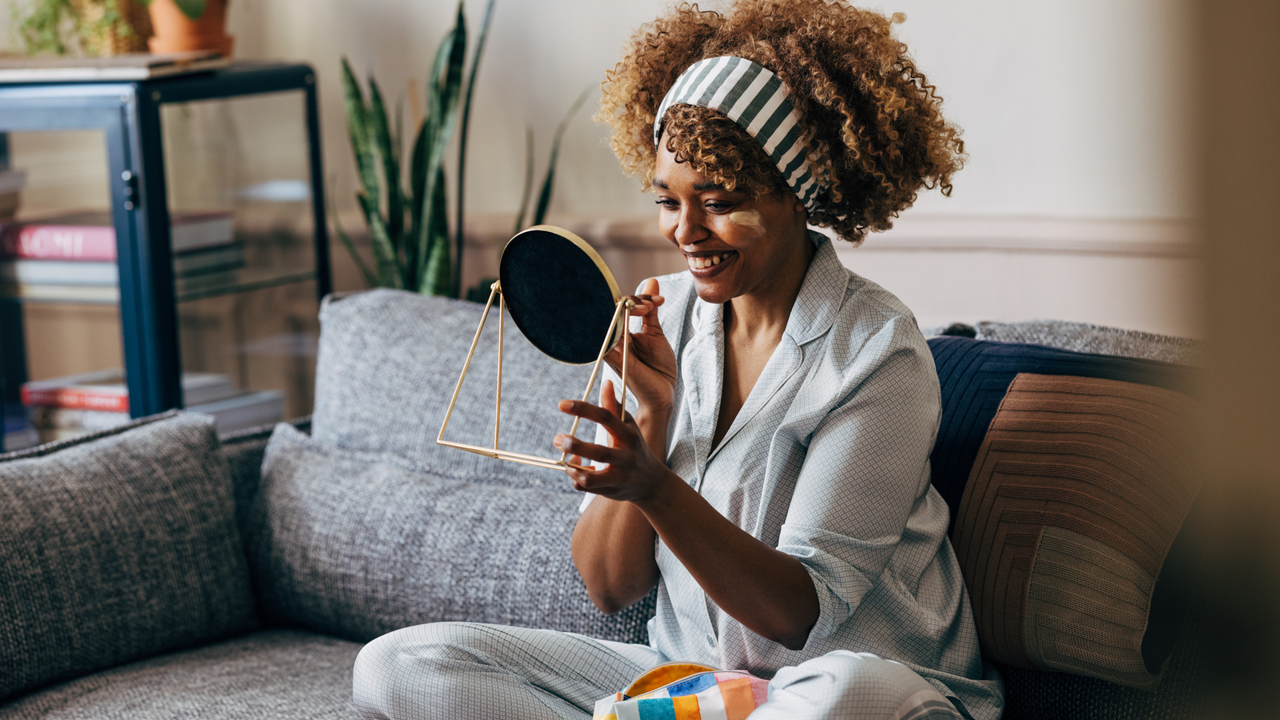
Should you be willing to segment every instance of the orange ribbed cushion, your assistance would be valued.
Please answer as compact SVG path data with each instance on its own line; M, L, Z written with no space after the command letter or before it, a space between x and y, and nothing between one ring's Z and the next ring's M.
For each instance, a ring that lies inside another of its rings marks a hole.
M1022 668L1071 672L1140 688L1155 688L1163 659L1144 658L1142 649L1156 578L1200 487L1189 457L1193 403L1185 395L1158 387L1094 378L1021 374L1012 382L985 436L959 507L952 541L968 584L983 651L989 658Z

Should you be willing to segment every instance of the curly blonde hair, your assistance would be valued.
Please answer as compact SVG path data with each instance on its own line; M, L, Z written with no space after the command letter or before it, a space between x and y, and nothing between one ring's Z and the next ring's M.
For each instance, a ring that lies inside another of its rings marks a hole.
M602 84L602 106L595 118L612 126L611 146L627 174L640 175L645 189L651 185L656 155L652 133L656 112L666 92L685 69L701 59L729 55L748 59L776 73L787 88L804 127L811 161L826 194L819 209L808 216L810 224L832 228L838 236L857 244L870 232L890 229L894 217L913 204L920 189L937 187L950 196L952 174L962 167L965 156L959 129L941 116L941 99L908 55L906 46L892 36L891 27L905 18L855 8L840 0L737 0L726 13L702 10L695 4L681 3L665 16L641 27L624 48L623 56ZM790 192L780 171L756 141L733 121L708 108L676 104L665 114L662 139L679 160L726 188L755 193Z

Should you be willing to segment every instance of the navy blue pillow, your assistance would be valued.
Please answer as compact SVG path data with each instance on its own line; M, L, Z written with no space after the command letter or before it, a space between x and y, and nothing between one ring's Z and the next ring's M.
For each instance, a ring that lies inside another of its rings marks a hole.
M1190 386L1192 368L1154 361L1075 352L1042 346L977 340L964 337L943 336L930 339L928 343L933 354L941 386L942 416L939 434L931 456L932 483L950 507L952 519L949 532L953 530L956 516L971 470L989 426L1012 381L1020 373L1097 378L1150 385L1185 393Z
M1005 523L1005 533L1026 533L1033 524L1056 525L1056 520L1013 519L1019 509L1006 502L1011 495L990 494L990 487L979 485L985 497L1004 504L965 509L966 519L958 537L956 526L972 471L997 413L1019 374L1096 379L1156 387L1187 395L1196 369L1155 361L1075 352L1036 345L981 341L964 337L944 336L928 340L940 379L942 407L941 427L932 454L932 483L952 510L949 529L974 600L980 640L987 654L1002 650L1000 630L1021 617L1022 604L1008 588L1026 590L1029 569L1000 554L1009 548L1004 545L1023 545L1010 536L990 547L983 544L992 538L977 527L996 518ZM1164 556L1147 609L1147 620L1141 643L1141 657L1149 673L1156 677L1172 652L1197 580L1197 559L1191 538L1199 522L1188 516ZM1072 501L1054 499L1043 509L1055 514ZM1014 485L1035 485L1011 470ZM1086 504L1080 516L1087 518L1094 509ZM1087 495L1091 486L1084 482L1078 487ZM1089 572L1087 564L1082 563L1080 572ZM1196 503L1190 515L1198 515Z

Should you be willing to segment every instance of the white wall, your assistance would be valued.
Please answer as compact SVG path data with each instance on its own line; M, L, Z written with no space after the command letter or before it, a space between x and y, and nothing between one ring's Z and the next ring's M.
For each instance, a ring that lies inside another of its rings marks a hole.
M1106 218L1190 217L1192 196L1189 156L1193 83L1188 11L1181 0L984 0L980 2L948 2L944 0L899 0L891 7L908 13L900 34L947 101L948 114L963 127L972 162L957 178L953 198L925 197L917 206L920 211L974 214Z
M898 28L919 64L943 94L949 116L964 128L971 163L957 178L954 197L923 196L915 212L928 213L1109 218L1190 217L1187 164L1190 71L1186 11L1182 0L896 0L877 4L885 12L904 11L908 20ZM597 86L633 30L669 5L661 0L499 0L479 83L474 111L468 206L474 212L515 212L520 187L525 123L535 128L541 161L556 123L582 87ZM314 63L321 76L328 168L349 190L352 176L350 154L344 139L338 71L340 57L348 56L359 73L375 73L388 96L402 95L411 76L422 82L439 39L451 22L454 4L443 0L234 0L230 18L240 56L301 59ZM649 206L617 170L603 130L582 113L565 143L556 209L575 214L647 211ZM466 0L469 22L478 26L484 0Z
M1057 219L1086 234L1066 244L1100 244L1104 252L1062 255L1061 232L1027 236L1018 250L987 249L991 257L956 256L947 222L931 227L936 245L915 243L910 252L849 263L905 297L925 322L940 320L1023 319L1042 315L1195 335L1198 263L1188 249L1133 257L1105 251L1115 223L1149 223L1151 233L1194 218L1190 182L1192 41L1186 0L896 0L878 3L880 10L908 15L898 32L945 99L945 110L964 130L970 164L956 177L953 197L927 192L902 219L950 219L964 231L1001 235L1009 223L1029 218L1037 228L1051 228ZM480 75L473 114L467 189L468 213L503 228L517 207L523 174L525 125L535 130L540 177L551 135L563 112L584 87L597 86L633 30L669 5L665 0L500 0ZM320 77L326 169L340 209L351 210L355 181L339 86L339 58L347 55L359 74L375 73L387 97L402 98L411 77L420 84L456 6L442 0L233 0L229 18L239 57L300 59L315 65ZM553 218L633 217L653 214L650 199L618 170L602 128L584 110L574 122L562 151ZM1007 289L960 307L953 300L974 287ZM485 0L464 0L469 22L478 25ZM869 240L865 249L892 253L893 235ZM1192 233L1184 226L1166 239L1175 245ZM1052 271L1058 282L1033 282Z
M1109 252L1108 239L1128 231L1107 223L1147 223L1147 236L1194 218L1190 182L1191 61L1188 13L1183 0L897 0L879 9L908 15L899 32L921 67L940 90L949 116L964 128L970 163L956 178L953 197L928 192L904 218L949 218L908 251L894 251L894 236L871 239L865 250L843 253L846 262L904 297L925 324L1053 317L1187 335L1200 335L1196 317L1198 262L1187 248L1146 253ZM633 30L669 4L659 0L500 0L476 94L467 192L469 213L501 229L519 203L526 123L535 130L541 165L555 125L582 87L597 86ZM318 67L325 110L326 162L342 206L349 207L353 174L340 106L337 65L345 54L362 73L373 72L389 95L400 94L410 77L422 78L455 6L441 0L373 0L357 3L334 0L236 0L231 18L242 56L304 58ZM633 180L622 176L606 143L606 132L583 114L576 119L564 144L553 216L564 219L651 216L652 206ZM951 232L1003 234L1009 223L1026 218L1047 234L1025 236L1020 247L954 247ZM1065 242L1051 227L1055 219L1090 221L1067 226L1085 234ZM478 25L483 0L466 0L468 19ZM1192 232L1176 226L1163 243L1176 246ZM623 276L663 262L637 262L617 270ZM1090 242L1102 252L1062 251ZM473 262L467 276L476 277L483 269Z

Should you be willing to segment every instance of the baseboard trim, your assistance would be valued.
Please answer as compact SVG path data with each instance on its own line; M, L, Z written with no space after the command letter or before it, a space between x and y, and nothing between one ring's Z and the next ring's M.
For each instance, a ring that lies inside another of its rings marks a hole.
M1128 257L1199 258L1198 227L1193 220L1160 218L1138 219L1116 219L998 216L946 216L910 215L896 220L892 230L870 234L861 246L854 248L846 243L836 243L842 254L846 252L965 252L1059 254ZM598 247L628 251L668 249L670 245L658 234L655 217L620 216L610 217L554 216L547 221L583 236ZM501 248L511 236L511 218L504 215L469 215L465 226L467 245L472 249ZM368 242L363 220L357 213L343 214L343 224L354 240Z
M896 220L892 229L882 233L872 233L857 252L890 252L921 251L1074 254L1139 257L1195 257L1199 254L1196 242L1196 227L1194 221L1173 219L1105 219L993 216L907 216ZM559 216L548 221L576 233L603 247L631 250L667 248L668 244L657 232L655 219L651 217L585 217ZM467 220L467 243L478 247L501 246L509 238L511 226L508 218L481 216Z

